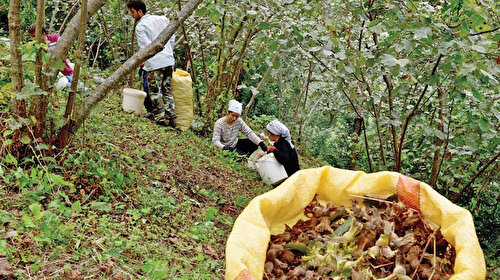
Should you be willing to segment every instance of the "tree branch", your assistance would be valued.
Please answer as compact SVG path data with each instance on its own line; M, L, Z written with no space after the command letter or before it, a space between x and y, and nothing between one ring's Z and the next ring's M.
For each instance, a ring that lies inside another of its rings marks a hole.
M500 29L500 27L499 27L489 30L476 33L469 34L469 36L475 36L484 34L489 33L495 32L496 31Z
M500 157L500 152L496 152L498 153L492 157L472 178L460 191L457 195L453 200L452 202L455 203L467 189L469 189L476 179L492 164Z
M426 93L429 86L427 83L424 88L412 110L405 119L402 128L398 150L398 156L395 160L395 171L399 173L401 166L401 156L404 139L409 123L411 119L415 114L415 113L418 109L421 102ZM443 56L444 55L440 54L432 70L431 75L432 76L434 75L441 60Z
M256 91L257 89L257 93L253 93L251 98L247 105L245 107L243 118L244 119L246 120L248 112L250 108L255 100L256 96L257 96L258 92L264 83L266 77L270 71L273 65L275 59L280 50L280 45L276 51L275 51L273 56L271 60L271 65L268 65L268 67L264 73L261 80L257 86Z

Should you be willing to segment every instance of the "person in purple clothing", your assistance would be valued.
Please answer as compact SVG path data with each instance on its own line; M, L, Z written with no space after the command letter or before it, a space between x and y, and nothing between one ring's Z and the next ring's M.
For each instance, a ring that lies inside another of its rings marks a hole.
M58 34L47 34L46 28L42 27L42 42L50 44L49 45L49 47L47 51L51 51L55 46L60 37ZM69 59L64 59L65 68L59 71L68 79L68 86L71 86L71 83L73 79L73 70L69 63ZM29 26L28 32L33 39L35 36L36 25L34 24L33 24Z

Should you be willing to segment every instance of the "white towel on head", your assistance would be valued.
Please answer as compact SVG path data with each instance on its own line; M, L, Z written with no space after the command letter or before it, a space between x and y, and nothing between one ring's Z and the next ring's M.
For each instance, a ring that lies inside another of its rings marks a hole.
M228 111L234 112L240 114L241 114L242 110L242 104L239 102L233 99L234 100L230 100L228 106Z
M293 143L292 145L291 137L290 133L287 127L279 121L278 120L274 120L270 122L266 127L267 130L274 135L278 135L286 139L290 144L293 149L294 147Z

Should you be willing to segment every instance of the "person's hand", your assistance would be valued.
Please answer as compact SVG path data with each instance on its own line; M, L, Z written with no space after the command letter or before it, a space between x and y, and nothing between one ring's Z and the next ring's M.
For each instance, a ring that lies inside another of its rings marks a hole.
M258 145L263 151L267 151L268 148L267 147L264 142L265 141L261 141Z
M271 146L271 148L270 146L268 150L267 148L267 153L269 153L273 152L276 148L275 146Z

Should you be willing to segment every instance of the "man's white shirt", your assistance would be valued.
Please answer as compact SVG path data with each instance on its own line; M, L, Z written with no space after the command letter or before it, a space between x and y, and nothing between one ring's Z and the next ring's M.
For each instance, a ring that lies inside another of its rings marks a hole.
M150 15L146 13L139 21L136 27L136 35L138 42L139 48L144 48L151 44L166 27L169 23L169 20L164 16ZM152 57L145 62L144 67L144 71L150 71L169 66L173 66L175 63L173 52L175 41L175 34L170 39L166 44L163 50Z

